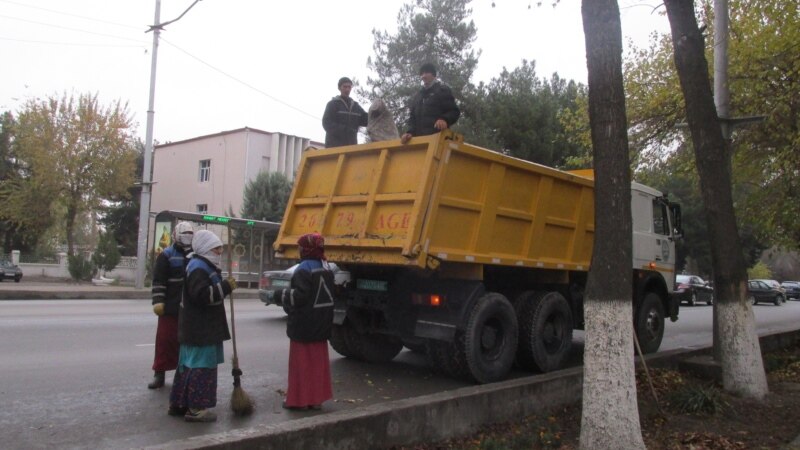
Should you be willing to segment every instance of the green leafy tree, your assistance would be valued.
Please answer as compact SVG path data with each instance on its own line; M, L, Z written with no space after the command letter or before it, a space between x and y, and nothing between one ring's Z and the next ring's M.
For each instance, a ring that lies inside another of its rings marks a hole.
M763 261L759 261L747 270L748 276L751 279L772 279L772 272L768 266Z
M729 82L731 93L731 113L732 117L767 116L763 122L736 129L730 144L734 201L742 228L751 229L758 241L795 248L800 247L800 223L796 219L800 211L800 204L794 200L800 187L800 154L797 150L800 139L800 64L796 56L800 33L800 21L795 0L764 2L756 0L731 0L728 5L731 12L729 47ZM684 105L674 61L672 41L668 35L655 35L646 49L635 48L626 61L625 76L632 144L641 155L640 165L672 158L668 149L691 143L687 132ZM705 36L713 36L713 10L709 0L698 3L695 12L706 27ZM706 63L712 61L713 45L705 43Z
M696 19L693 0L664 0L670 24L676 67L685 104L687 121L690 129L700 183L711 250L715 292L715 322L725 325L716 327L715 345L718 349L724 388L729 391L750 399L761 400L769 392L752 311L746 300L746 268L734 210L729 145L724 138L712 94L703 36Z
M536 74L535 63L523 60L521 65L511 71L505 69L487 85L478 87L483 91L481 103L482 117L481 123L491 131L493 141L499 143L500 147L492 148L515 157L550 166L565 167L569 160L579 155L586 154L589 147L588 142L583 143L570 139L561 119L561 115L576 114L580 106L577 102L579 95L585 95L585 87L574 82L565 80L554 74L550 80L540 79Z
M470 81L477 64L480 52L473 50L477 29L470 17L472 11L468 6L471 0L413 0L402 7L398 15L398 28L396 34L373 29L375 56L368 59L367 66L376 74L367 78L367 89L358 88L359 97L371 99L377 92L382 96L402 132L405 128L408 115L407 101L420 89L419 68L425 61L436 64L439 79L450 86L465 116L468 116L467 93L473 89Z
M125 194L114 196L109 199L110 205L102 207L99 221L104 227L112 232L115 239L119 244L121 254L127 256L135 256L137 252L138 238L138 223L141 194L141 185L134 183L127 188ZM145 148L142 140L136 139L137 158L135 163L136 171L136 180L140 181L142 177L143 159Z
M103 271L103 276L107 272L114 270L120 261L121 257L116 240L111 232L100 233L98 245L92 257L92 261L96 267Z
M133 166L136 156L133 145L132 124L126 106L117 101L108 107L101 106L96 95L86 94L75 97L64 94L61 98L53 97L28 101L18 115L15 130L15 141L19 159L24 163L28 176L17 183L10 183L2 193L7 196L9 208L3 212L5 218L18 225L36 222L39 211L31 211L31 205L51 211L54 204L63 208L63 216L59 218L63 226L69 255L74 253L76 230L79 217L99 211L102 200L124 193L132 183L135 171Z
M91 261L86 259L81 255L68 255L68 271L73 279L77 281L90 281L96 272L96 268Z
M279 172L261 172L245 186L241 216L245 218L275 222L281 222L292 188L292 184L285 175Z

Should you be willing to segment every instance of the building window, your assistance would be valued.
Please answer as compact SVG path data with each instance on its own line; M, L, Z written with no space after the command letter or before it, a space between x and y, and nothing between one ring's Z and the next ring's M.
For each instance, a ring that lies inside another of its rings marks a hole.
M197 212L202 214L206 214L208 211L208 209L207 204L197 204L196 207Z
M199 163L199 182L208 182L210 178L211 164L211 159L201 160Z

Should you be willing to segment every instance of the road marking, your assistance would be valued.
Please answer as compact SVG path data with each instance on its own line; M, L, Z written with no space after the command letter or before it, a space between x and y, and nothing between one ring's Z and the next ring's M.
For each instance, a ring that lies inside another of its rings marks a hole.
M155 346L155 344L153 343L151 344L137 344L134 346L139 347L144 347Z

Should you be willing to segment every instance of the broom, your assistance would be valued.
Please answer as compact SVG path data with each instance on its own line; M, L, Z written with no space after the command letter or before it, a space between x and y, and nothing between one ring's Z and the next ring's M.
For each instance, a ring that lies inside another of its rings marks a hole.
M235 415L243 416L252 413L254 407L254 403L250 397L241 386L241 382L240 378L243 374L239 366L236 339L234 302L233 291L229 295L231 315L231 323L233 354L232 363L233 389L231 399L231 408ZM230 276L232 276L232 261L230 249L230 227L228 227L229 251L228 271Z

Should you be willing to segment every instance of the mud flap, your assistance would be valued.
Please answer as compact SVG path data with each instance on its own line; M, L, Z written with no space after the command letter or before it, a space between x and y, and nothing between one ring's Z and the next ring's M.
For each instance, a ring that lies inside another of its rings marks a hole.
M668 305L668 312L671 322L676 322L678 319L680 303L675 296L670 295Z

